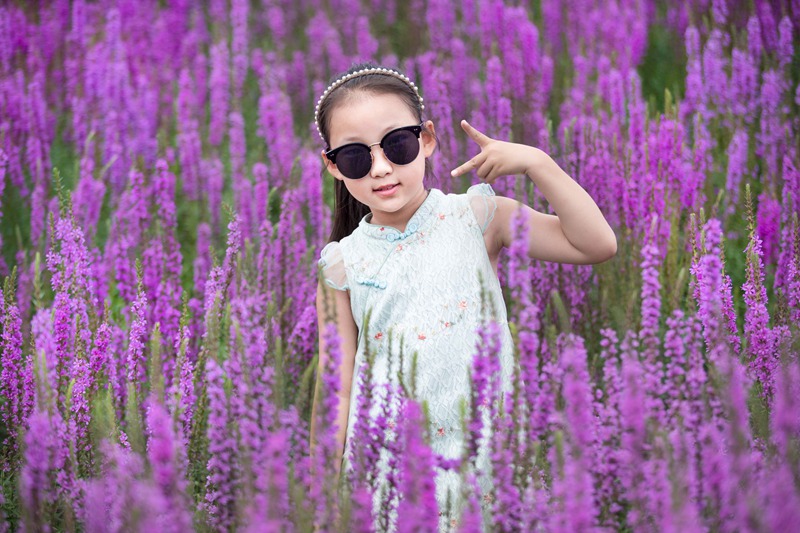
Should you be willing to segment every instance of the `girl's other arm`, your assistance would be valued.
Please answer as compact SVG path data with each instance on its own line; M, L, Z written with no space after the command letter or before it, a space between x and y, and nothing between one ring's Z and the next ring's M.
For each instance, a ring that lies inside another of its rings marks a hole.
M341 362L339 368L340 383L338 395L338 408L335 420L337 428L336 433L336 454L337 460L335 467L338 473L341 464L347 427L357 338L357 329L353 319L350 305L349 292L332 289L320 282L318 286L316 304L319 329L319 355L317 377L312 412L310 434L312 455L316 444L316 414L318 403L322 400L320 392L323 372L328 359L328 355L323 334L330 309L335 313L334 319L340 339Z
M541 191L557 215L545 215L513 199L496 197L497 208L494 219L485 234L490 257L496 257L502 247L509 246L512 240L512 220L517 209L523 209L527 215L529 226L528 252L531 258L565 263L590 264L606 261L616 254L617 245L615 235L594 201L586 191L565 172L543 151L534 147L492 139L472 127L465 121L461 121L462 128L482 148L480 153L453 171L452 175L457 176L474 169L480 178L491 184L498 176L525 173Z

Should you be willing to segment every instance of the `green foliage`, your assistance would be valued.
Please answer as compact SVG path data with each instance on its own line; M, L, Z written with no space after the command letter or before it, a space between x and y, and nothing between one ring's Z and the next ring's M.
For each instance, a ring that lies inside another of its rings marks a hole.
M134 384L129 382L127 385L127 400L125 408L124 431L132 451L144 455L146 450L146 441L144 432L143 409L142 401L138 396Z
M160 329L160 323L156 323L153 328L150 338L149 365L149 370L148 381L150 391L150 395L163 404L165 398L165 389L164 376L162 366L162 357L161 353L162 347L162 337Z
M668 91L673 95L680 97L684 94L685 88L686 58L682 36L675 35L673 30L661 25L651 25L648 34L648 41L645 55L637 70L641 80L643 97L650 103L650 107L656 114L665 112L669 107L670 100L664 90Z

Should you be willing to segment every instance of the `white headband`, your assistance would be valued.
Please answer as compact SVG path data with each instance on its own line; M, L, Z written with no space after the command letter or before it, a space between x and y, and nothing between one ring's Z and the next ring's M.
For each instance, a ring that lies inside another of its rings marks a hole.
M338 79L328 86L319 99L316 105L315 112L315 124L320 137L325 143L325 140L321 130L318 118L320 106L324 100L330 93L343 84L350 80L364 75L375 74L387 75L399 79L404 82L413 89L419 101L420 109L424 109L423 100L416 85L406 76L394 70L385 68L366 68L343 76Z

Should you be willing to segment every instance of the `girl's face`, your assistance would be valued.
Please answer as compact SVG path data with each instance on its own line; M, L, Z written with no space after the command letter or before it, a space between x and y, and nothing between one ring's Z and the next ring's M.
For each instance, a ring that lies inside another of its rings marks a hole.
M372 223L402 228L427 196L423 183L425 171L425 159L433 153L436 144L434 136L423 130L419 138L420 150L415 160L405 165L394 164L387 158L378 144L386 133L398 128L419 124L415 115L399 97L393 94L374 94L363 92L353 95L331 111L329 140L332 149L351 143L360 143L371 145L372 165L368 174L361 179L352 179L344 176L323 152L323 159L330 173L337 179L342 181L352 196L372 210ZM433 123L429 121L425 125L433 133Z

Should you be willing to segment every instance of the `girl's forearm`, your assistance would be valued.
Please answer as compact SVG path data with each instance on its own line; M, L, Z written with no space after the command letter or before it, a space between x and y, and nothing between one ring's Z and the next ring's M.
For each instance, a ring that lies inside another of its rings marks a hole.
M616 250L616 236L591 196L554 161L548 154L537 148L533 148L534 156L525 173L535 184L545 197L559 219L564 235L575 248L588 255L602 255L610 249Z
M344 447L346 436L349 415L350 401L350 395L339 395L339 405L336 422L337 426L336 435L336 459L335 468L338 474L341 465L341 461L344 453Z

